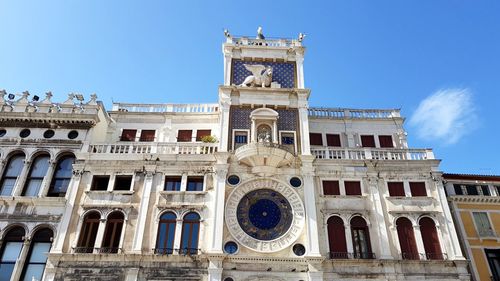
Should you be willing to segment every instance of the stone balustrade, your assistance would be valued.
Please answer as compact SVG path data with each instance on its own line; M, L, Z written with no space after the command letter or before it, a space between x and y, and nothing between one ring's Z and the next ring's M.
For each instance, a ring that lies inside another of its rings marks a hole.
M278 47L287 47L300 46L302 45L300 41L296 39L276 38L255 39L243 36L239 37L231 37L227 38L226 43L245 46L255 46Z
M219 104L214 103L212 104L147 104L125 103L113 103L112 111L128 112L151 113L214 113L219 111Z
M386 119L399 118L401 117L399 109L376 110L370 109L355 109L333 108L320 108L312 107L308 109L308 114L310 118L317 118L340 119Z
M426 160L435 159L431 149L394 149L360 148L341 148L319 147L312 146L311 149L311 154L315 156L319 159L351 160Z
M216 143L165 143L143 142L131 142L129 143L115 143L93 144L89 145L88 150L89 153L98 154L211 154L217 152L218 144Z

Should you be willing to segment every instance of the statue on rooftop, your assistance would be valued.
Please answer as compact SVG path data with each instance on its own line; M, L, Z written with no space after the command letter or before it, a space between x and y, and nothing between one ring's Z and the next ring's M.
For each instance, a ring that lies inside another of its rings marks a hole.
M267 67L263 65L258 65L244 64L244 66L248 71L252 72L252 75L247 76L244 80L239 86L248 87L249 85L253 87L258 86L265 87L269 87L271 86L273 70L272 67Z
M261 40L265 39L265 35L264 37L262 30L262 27L259 26L257 30L257 35L256 39L263 39Z

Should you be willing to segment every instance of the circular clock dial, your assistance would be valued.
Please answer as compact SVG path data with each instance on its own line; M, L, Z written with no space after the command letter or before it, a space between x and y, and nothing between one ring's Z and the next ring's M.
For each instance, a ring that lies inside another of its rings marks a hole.
M243 231L253 238L266 241L273 240L280 237L286 233L292 224L293 216L291 205L285 197L274 190L268 189L259 189L247 193L240 201L237 207L237 216L238 222Z

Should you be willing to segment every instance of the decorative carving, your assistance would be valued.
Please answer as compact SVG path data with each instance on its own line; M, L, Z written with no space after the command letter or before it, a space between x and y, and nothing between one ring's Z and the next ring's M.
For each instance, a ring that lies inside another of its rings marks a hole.
M231 38L232 37L231 34L230 34L228 29L224 29L224 36L227 38Z
M254 75L247 76L244 80L240 85L241 86L248 87L249 83L252 87L258 86L265 87L270 87L271 85L272 80L273 68L258 64L259 65L245 64L244 63L244 67Z
M306 36L307 35L303 33L299 33L298 37L298 41L301 42L303 41Z
M259 26L257 30L257 34L256 39L260 39L263 40L265 39L265 35L264 37L262 30L262 27Z

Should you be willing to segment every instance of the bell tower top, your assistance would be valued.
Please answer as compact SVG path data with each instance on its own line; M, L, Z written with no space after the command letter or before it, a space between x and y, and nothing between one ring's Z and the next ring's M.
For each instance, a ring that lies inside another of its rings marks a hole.
M304 89L303 61L304 57L305 49L301 44L306 34L300 33L296 39L278 38L269 38L264 35L262 27L258 27L256 36L234 36L230 34L229 30L225 29L224 34L227 41L223 44L224 64L224 86L239 86L277 88L295 88Z

